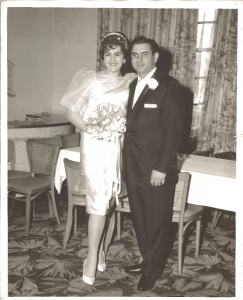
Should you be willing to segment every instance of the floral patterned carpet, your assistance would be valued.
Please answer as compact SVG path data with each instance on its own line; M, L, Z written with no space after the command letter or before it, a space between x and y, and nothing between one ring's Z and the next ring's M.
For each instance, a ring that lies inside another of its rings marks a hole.
M183 272L180 277L177 273L177 228L175 223L171 228L171 249L163 275L157 281L152 291L142 292L137 291L137 283L140 276L126 274L122 267L137 263L139 252L133 227L129 214L124 214L122 234L122 239L118 242L115 236L106 256L107 268L104 273L97 272L94 286L85 285L82 280L82 274L83 262L87 255L88 248L87 225L88 215L86 215L84 225L78 229L78 237L72 236L65 251L61 250L67 216L67 198L63 196L58 198L61 225L57 225L55 218L50 218L46 199L37 202L37 213L31 224L31 229L29 237L24 236L25 226L25 204L17 201L13 210L9 204L9 216L8 273L8 283L9 297L81 297L85 296L92 297L136 296L165 297L235 297L235 220L229 222L227 212L224 213L216 229L211 234L210 227L213 213L213 209L206 209L201 249L199 258L195 258L195 227L190 228L186 244Z

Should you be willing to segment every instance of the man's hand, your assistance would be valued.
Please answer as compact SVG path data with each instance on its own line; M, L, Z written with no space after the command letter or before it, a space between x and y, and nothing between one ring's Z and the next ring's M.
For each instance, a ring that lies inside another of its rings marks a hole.
M166 174L155 170L152 170L151 179L150 183L151 183L152 186L157 186L155 187L163 185L165 182Z

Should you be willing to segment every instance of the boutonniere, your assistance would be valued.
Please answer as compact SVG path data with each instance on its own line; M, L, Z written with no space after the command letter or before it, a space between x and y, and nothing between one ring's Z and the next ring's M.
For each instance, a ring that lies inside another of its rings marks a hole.
M156 89L159 84L157 80L153 78L152 78L148 81L147 85L148 83L149 88L153 90Z

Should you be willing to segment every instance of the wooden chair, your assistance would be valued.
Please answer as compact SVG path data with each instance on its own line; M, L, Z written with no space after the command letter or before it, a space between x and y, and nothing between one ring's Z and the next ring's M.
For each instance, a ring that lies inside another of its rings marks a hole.
M14 179L27 177L31 176L31 172L30 172L15 170L16 157L15 150L15 144L13 140L9 139L8 140L8 180L10 179ZM11 204L13 210L14 208L14 201L11 201ZM15 196L14 192L13 194L12 192L12 196Z
M70 148L79 147L80 145L80 133L73 133L75 134L63 135L59 135L57 136L61 150L63 148Z
M15 168L9 168L8 173L8 180L22 178L31 176L31 172L15 170ZM33 141L44 144L55 145L59 145L59 141L58 141L57 137L49 137L45 138L41 138L31 139ZM9 149L9 158L10 160L13 156L13 152L15 156L15 149L13 151L14 142L12 146L12 143L10 143L14 141L8 140ZM14 158L14 165L15 163L15 157Z
M26 143L27 152L30 165L30 169L32 176L21 178L9 179L8 184L9 198L15 200L22 201L26 202L26 235L28 235L30 230L31 208L31 202L33 202L33 216L35 216L35 209L33 200L42 193L46 193L48 197L50 215L52 215L53 211L59 225L60 223L55 200L54 186L54 182L55 170L60 148L59 146L38 143L34 140L30 139ZM12 195L17 193L22 195L25 197L17 197Z
M230 151L229 152L225 152L219 153L214 154L213 157L216 158L222 159L235 160L236 162L236 152ZM219 209L215 209L214 215L212 221L211 228L211 232L213 232L213 231L216 227L219 219L222 214L222 210ZM229 222L234 215L235 217L235 213L231 212L230 213L229 218Z
M13 140L9 139L8 140L8 179L21 178L31 176L31 174L32 173L23 171L15 170L16 157L15 152L15 144Z
M214 148L210 148L209 150L197 151L197 150L191 153L192 155L203 156L207 157L211 157L213 156Z
M69 239L73 221L73 209L74 211L74 235L77 236L77 206L86 206L86 201L85 196L80 194L73 189L78 179L80 170L80 163L64 158L64 162L66 173L68 192L68 215L65 233L63 243L63 250L65 250L67 245L68 239ZM113 231L114 231L115 218L115 214L113 213L108 215L106 226L108 225L108 230L107 228L105 239L104 248L105 254L111 241Z
M13 140L9 139L8 140L8 170L15 170L15 164L16 160L15 155L15 144Z
M31 176L31 172L30 172L15 170L15 168L11 167L12 168L7 168L9 169L8 174L8 179L21 178ZM40 143L52 145L59 145L59 141L58 141L57 137L45 137L47 138L42 138L30 139L33 141ZM8 161L10 162L9 158L10 159L13 159L11 165L14 164L15 164L15 148L14 143L12 140L8 140L8 157L9 157ZM13 156L14 153L14 158Z
M185 232L188 227L192 222L196 221L196 240L195 257L199 257L200 241L201 225L201 221L202 215L204 211L204 207L202 206L187 203L189 189L189 185L191 174L187 172L183 172L179 174L179 180L176 186L175 194L174 198L174 202L172 222L178 223L178 274L181 275L182 271L182 249L184 236Z
M172 221L178 223L178 274L181 275L182 271L182 249L184 236L185 232L188 227L192 222L196 221L196 243L195 256L198 257L199 255L200 241L201 221L201 217L204 210L203 206L200 206L191 204L187 204L188 193L189 189L189 184L191 175L187 172L179 173L179 180L176 186L175 194L174 199L173 216ZM121 225L120 221L121 219L120 212L130 212L128 198L124 198L120 200L119 204L116 208L117 216L117 239L119 240L121 237Z

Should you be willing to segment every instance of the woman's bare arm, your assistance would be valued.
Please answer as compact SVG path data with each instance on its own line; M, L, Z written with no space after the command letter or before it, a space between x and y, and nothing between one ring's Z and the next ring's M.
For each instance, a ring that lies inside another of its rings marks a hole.
M68 109L66 111L66 118L76 127L83 131L85 131L85 124L80 115L71 111L72 110Z

